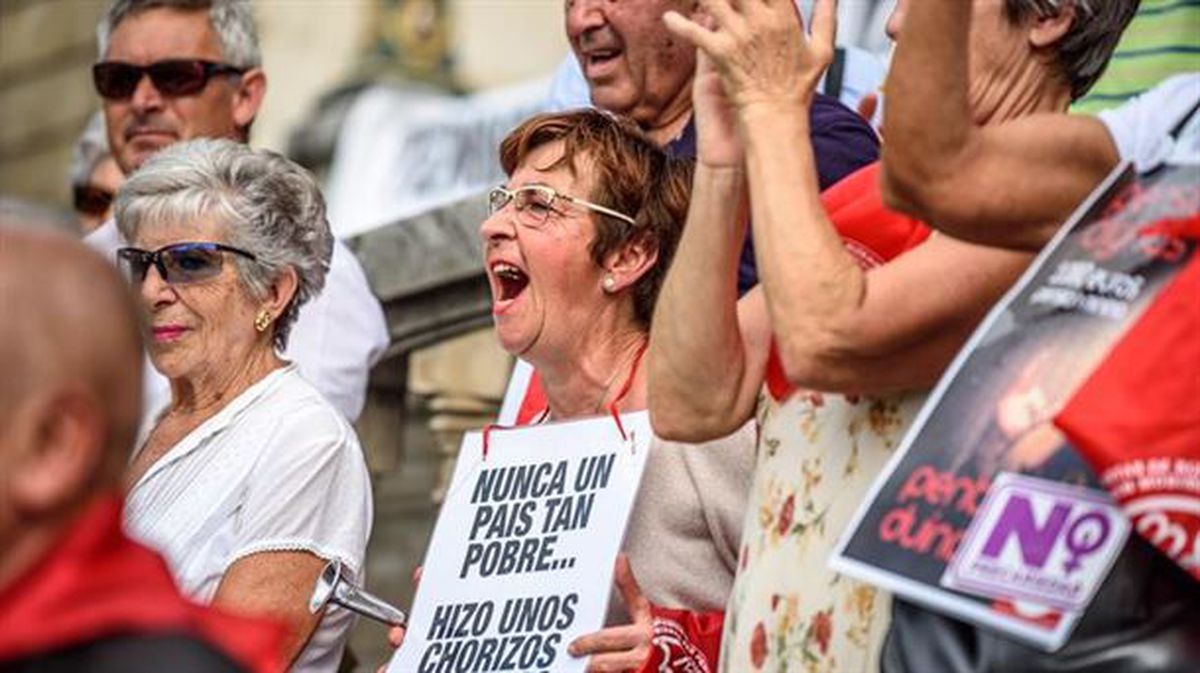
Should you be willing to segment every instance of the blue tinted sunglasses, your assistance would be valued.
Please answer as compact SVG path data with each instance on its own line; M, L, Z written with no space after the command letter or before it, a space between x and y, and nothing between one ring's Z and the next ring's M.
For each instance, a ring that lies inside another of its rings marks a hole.
M133 247L123 247L116 252L121 266L131 283L142 284L151 265L155 267L164 281L170 284L184 284L212 278L220 273L223 261L223 253L236 254L256 262L255 255L234 247L212 242L183 242L165 246L151 252Z

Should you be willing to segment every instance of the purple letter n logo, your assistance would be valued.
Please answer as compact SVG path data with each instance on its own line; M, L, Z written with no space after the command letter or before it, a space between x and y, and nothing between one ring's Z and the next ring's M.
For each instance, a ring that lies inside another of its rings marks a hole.
M1037 527L1031 501L1027 496L1014 494L1008 501L982 551L982 555L994 558L999 557L1007 541L1012 535L1016 535L1022 557L1026 565L1042 568L1057 542L1059 534L1071 511L1070 503L1056 502L1043 526Z
M993 558L999 557L1009 536L1016 535L1020 552L1025 565L1042 569L1058 541L1059 535L1075 504L1068 502L1056 501L1044 525L1039 528L1036 523L1031 501L1027 496L1015 494L1010 497L982 551L982 555ZM1080 558L1093 552L1102 546L1109 536L1111 526L1108 516L1102 511L1092 510L1076 518L1067 530L1066 543L1067 558L1063 564L1065 574L1069 575L1080 567Z
M1000 473L962 540L941 581L944 586L978 595L1007 600L1023 600L1062 610L1077 611L1083 608L1106 573L1128 532L1128 522L1105 493L1017 474Z

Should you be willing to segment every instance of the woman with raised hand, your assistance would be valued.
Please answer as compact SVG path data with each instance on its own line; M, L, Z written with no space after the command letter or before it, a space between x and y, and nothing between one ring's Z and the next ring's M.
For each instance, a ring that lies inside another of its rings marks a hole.
M533 364L546 402L532 422L555 421L646 409L648 368L643 361L658 291L680 235L688 203L691 162L668 157L629 121L599 111L584 110L533 117L512 132L501 145L499 158L510 179L490 194L490 217L481 225L487 273L491 284L496 335L503 348ZM577 656L591 655L590 671L638 670L652 654L652 606L718 613L725 604L736 566L741 517L752 461L753 433L748 425L702 446L654 440L622 548L645 594L644 600L623 563L618 563L616 582L631 623L579 638L569 649Z
M1032 255L969 244L929 230L883 207L876 164L818 194L807 127L812 94L833 53L836 2L817 1L808 34L791 0L701 0L712 23L703 26L673 12L663 17L675 34L697 46L703 61L694 92L699 141L697 170L688 225L657 310L651 348L651 414L656 433L695 442L758 418L760 445L742 545L743 558L727 614L721 661L724 670L753 670L791 664L850 671L876 670L889 615L888 599L872 587L835 574L825 565L835 543L939 376L989 308L1020 274ZM1071 3L971 2L970 59L954 66L969 69L972 117L980 124L997 124L1048 110L1065 110L1077 82L1097 58L1106 59L1113 43L1079 19ZM762 287L738 301L730 283L744 227L747 200L757 248ZM909 3L901 1L888 26L897 31Z

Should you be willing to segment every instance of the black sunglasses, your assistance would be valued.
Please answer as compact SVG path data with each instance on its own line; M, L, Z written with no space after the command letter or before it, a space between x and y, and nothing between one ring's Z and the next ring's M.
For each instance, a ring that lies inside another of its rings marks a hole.
M195 94L204 89L209 79L218 75L242 75L247 69L226 64L197 59L171 59L154 62L146 67L118 61L107 61L94 64L92 71L95 89L102 98L113 100L127 99L132 96L143 76L148 75L155 88L162 94L168 96L185 96Z
M132 247L125 247L117 250L117 256L131 283L139 285L144 281L151 264L155 267L164 281L170 284L184 284L212 278L220 274L224 253L236 254L256 262L256 255L240 249L214 242L183 242L166 246L154 251L148 251Z
M73 189L73 205L75 210L82 214L99 217L106 213L114 198L114 194L107 190L90 185L75 185Z

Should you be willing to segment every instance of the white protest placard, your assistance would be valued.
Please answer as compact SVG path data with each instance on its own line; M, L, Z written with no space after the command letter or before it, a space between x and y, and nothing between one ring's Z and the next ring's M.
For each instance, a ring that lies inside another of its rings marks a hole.
M388 673L421 673L505 671L573 672L586 670L586 659L571 657L565 649L576 637L602 629L607 611L614 564L645 465L652 435L647 412L621 415L622 432L611 416L491 432L486 458L481 432L465 435L452 481L437 522L427 554L404 644L392 659Z

